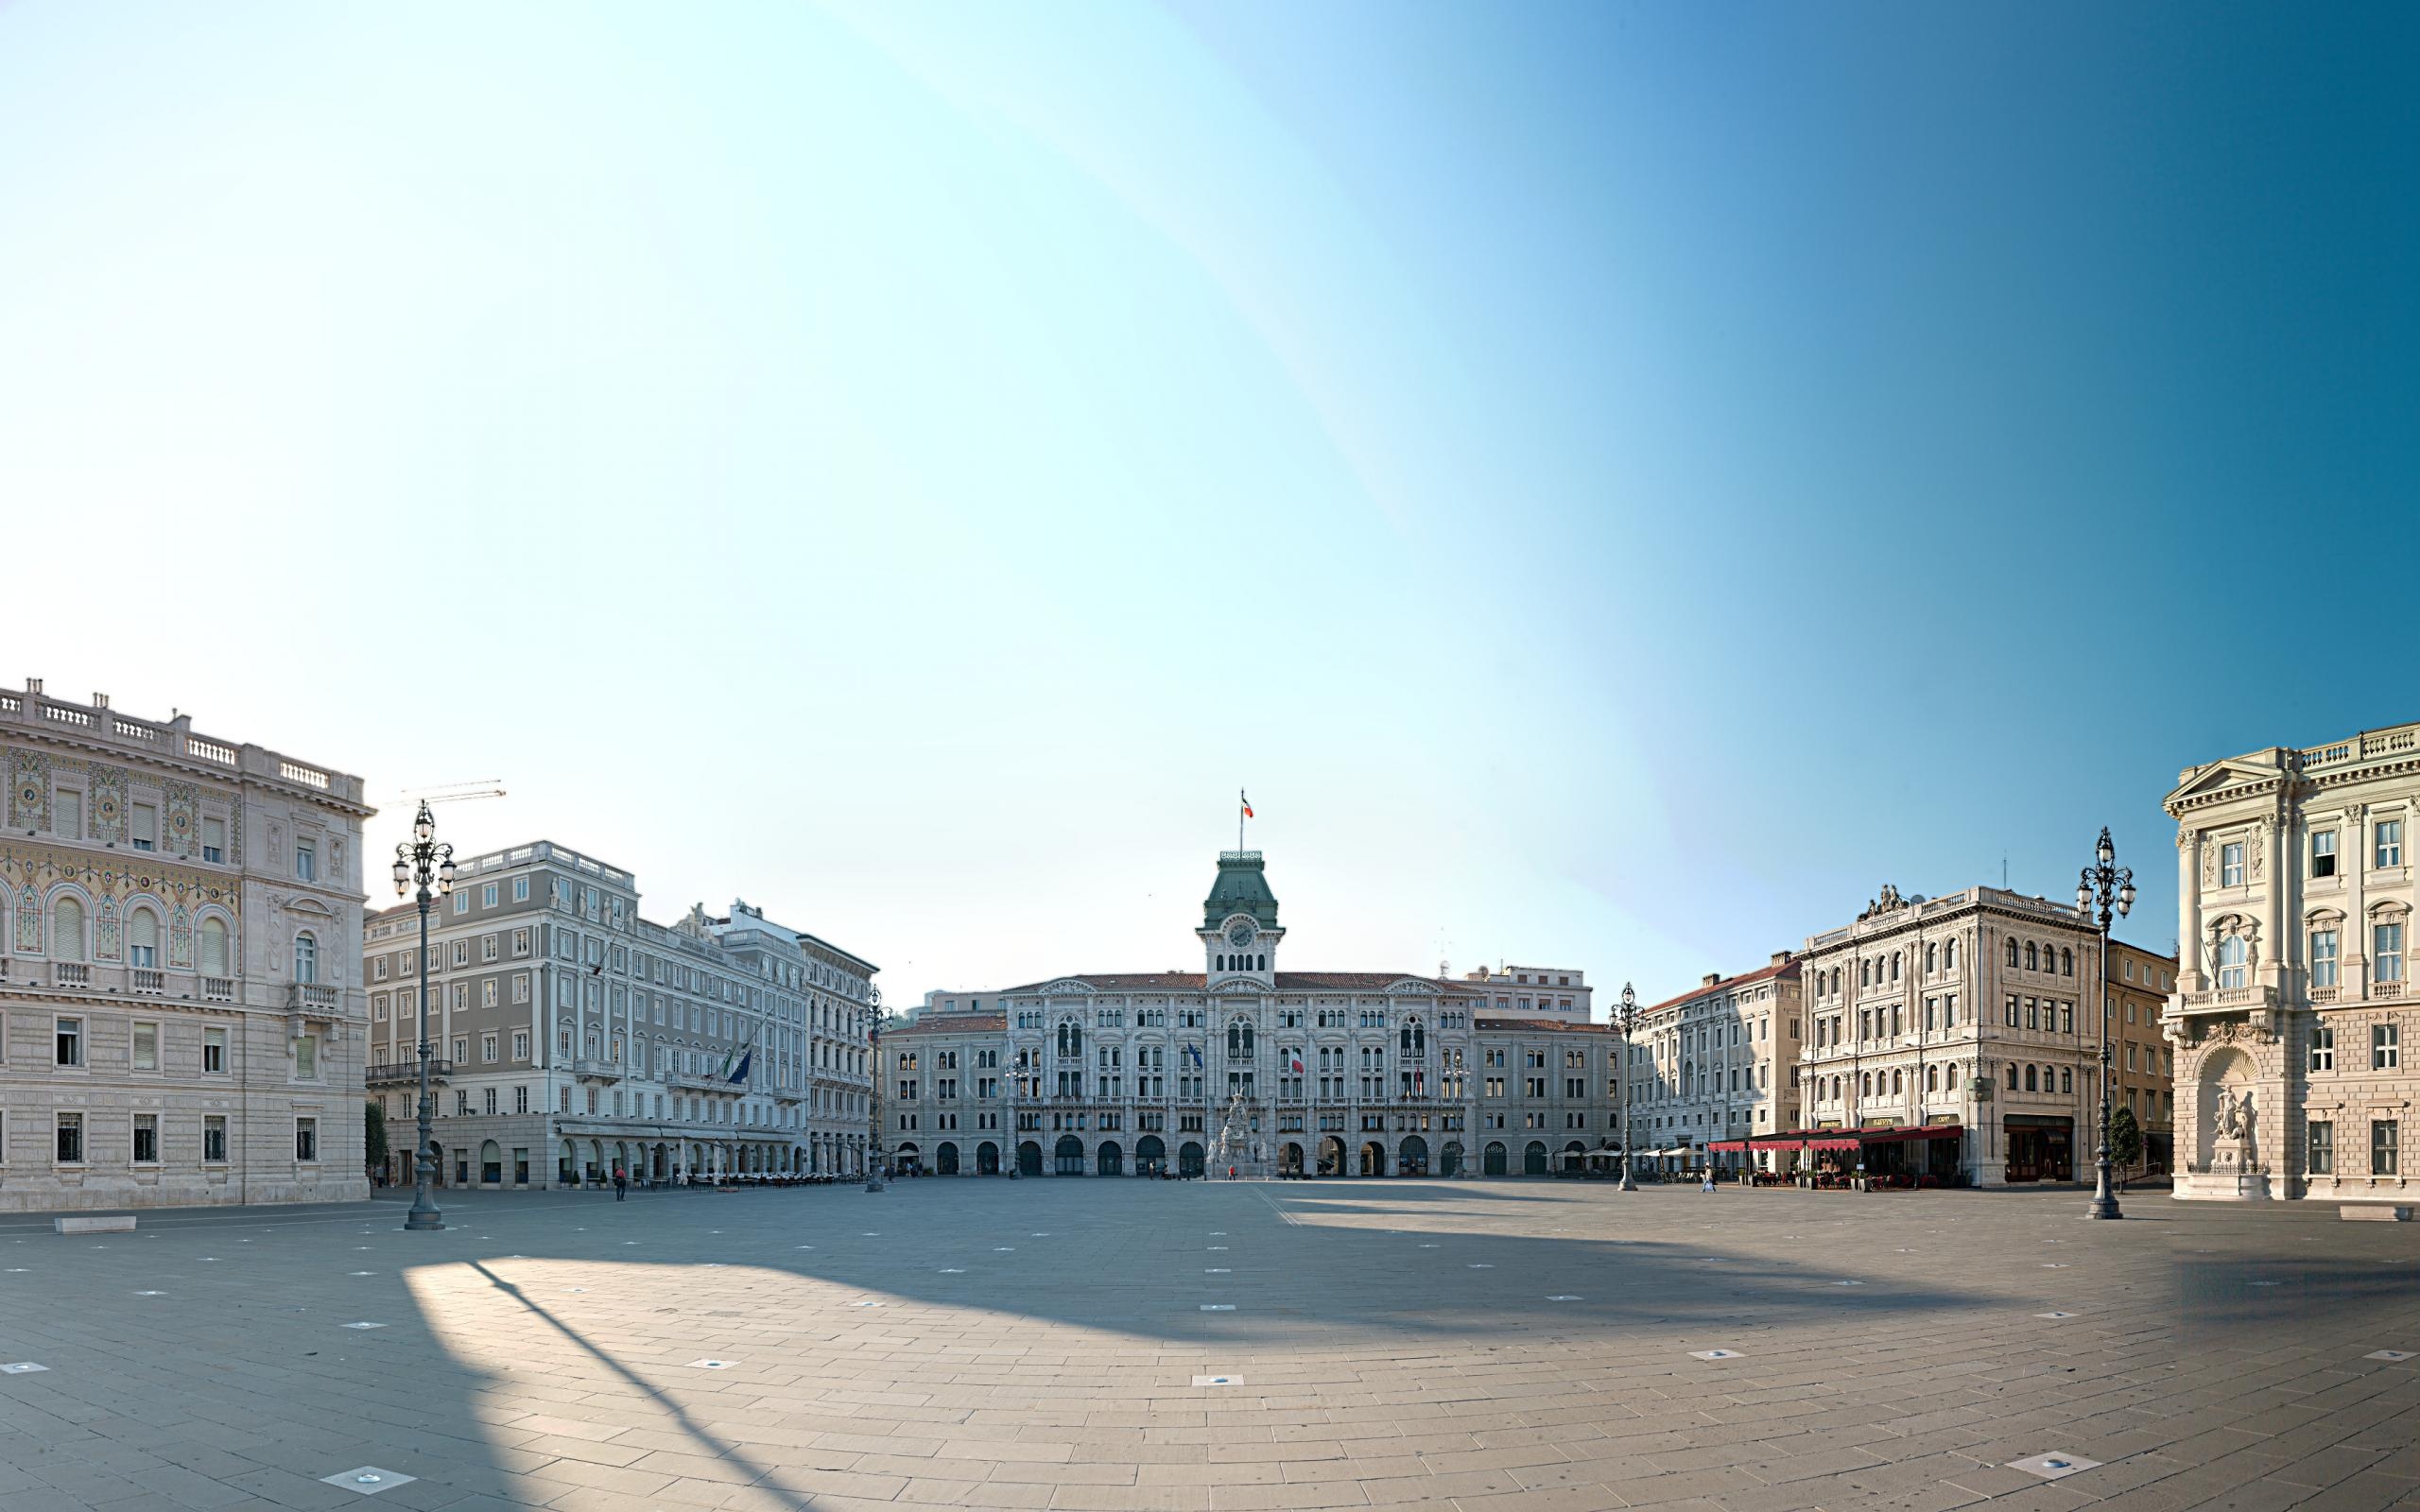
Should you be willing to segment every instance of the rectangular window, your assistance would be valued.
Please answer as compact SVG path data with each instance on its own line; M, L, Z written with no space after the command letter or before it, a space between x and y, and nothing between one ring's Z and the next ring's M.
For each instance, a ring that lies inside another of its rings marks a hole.
M221 1074L227 1071L226 1052L227 1044L227 1031L222 1028L208 1028L203 1031L202 1069L205 1074Z
M158 1143L158 1120L156 1114L136 1114L133 1121L131 1160L134 1164L157 1164L159 1160Z
M514 878L512 895L515 902L527 902L529 896L529 881L527 876Z
M59 1113L56 1117L56 1160L61 1164L78 1164L83 1161L82 1132L82 1116L78 1113Z
M2314 1121L2308 1125L2308 1172L2312 1175L2329 1175L2333 1173L2333 1122Z
M2379 983L2400 983L2403 979L2403 923L2398 921L2375 925L2373 931L2373 954L2374 980Z
M2012 994L2006 998L2006 1027L2016 1028L2019 1022L2019 1001L2017 995Z
M2337 833L2333 829L2313 832L2310 842L2310 876L2314 878L2333 877L2336 873L2337 852Z
M2375 827L2376 867L2382 868L2401 866L2401 820L2378 820Z
M55 1058L57 1066L83 1066L82 1039L82 1024L80 1019L62 1018L56 1020Z
M132 1069L139 1071L156 1071L158 1067L158 1025L154 1023L135 1023L132 1033Z
M2399 1122L2393 1120L2374 1120L2372 1124L2372 1149L2371 1171L2373 1176L2394 1176L2399 1174Z
M316 1162L319 1159L316 1119L311 1117L299 1117L296 1122L295 1151L297 1162L309 1163Z
M529 1036L527 1030L515 1032L512 1037L511 1047L512 1059L517 1062L526 1062L529 1057Z
M2399 1070L2399 1027L2394 1024L2375 1024L2372 1029L2372 1070Z
M2223 887L2240 886L2244 883L2246 845L2242 842L2230 842L2222 845L2221 853L2220 885Z
M60 789L56 794L54 833L62 837L74 840L83 840L81 794L74 790Z
M316 1079L318 1075L317 1057L317 1041L315 1037L306 1035L293 1040L296 1078L305 1080Z
M2332 1026L2319 1026L2312 1030L2308 1058L2308 1069L2313 1073L2332 1072L2333 1064L2335 1033Z
M458 892L454 895L454 911L458 914L468 914L471 910L471 895L466 892Z
M498 905L498 885L493 882L482 885L480 902L483 908L492 908Z
M222 1115L206 1115L204 1119L202 1159L205 1163L223 1163L226 1160L226 1118Z
M131 842L133 850L151 852L156 848L157 827L156 809L148 804L137 803L131 806Z
M225 864L225 820L216 817L205 817L202 822L202 858L211 864Z
M2310 936L2311 984L2315 988L2336 988L2339 984L2339 936L2335 930L2314 930Z
M298 880L312 881L317 879L316 845L314 841L298 838L295 849L295 874Z

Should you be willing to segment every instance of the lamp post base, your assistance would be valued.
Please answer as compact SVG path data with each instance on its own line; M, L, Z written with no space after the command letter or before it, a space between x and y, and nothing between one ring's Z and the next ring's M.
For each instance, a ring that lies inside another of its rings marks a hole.
M877 1194L886 1191L884 1180L877 1175L873 1175L868 1177L864 1190L870 1194Z
M2118 1220L2123 1216L2112 1186L2110 1170L2105 1163L2099 1168L2096 1190L2088 1208L2087 1218L2095 1220Z
M434 1210L424 1212L416 1208L407 1213L404 1227L406 1230L416 1231L440 1230L446 1227L440 1212Z
M1616 1190L1623 1192L1635 1192L1637 1188L1630 1172L1625 1169Z

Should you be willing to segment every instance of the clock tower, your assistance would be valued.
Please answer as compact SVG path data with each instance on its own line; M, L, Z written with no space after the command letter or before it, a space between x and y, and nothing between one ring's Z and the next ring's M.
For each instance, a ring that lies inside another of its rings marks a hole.
M1204 903L1203 923L1197 933L1204 944L1206 983L1214 988L1226 982L1272 987L1279 945L1286 931L1279 925L1278 904L1266 881L1262 852L1236 850L1220 852L1216 881Z

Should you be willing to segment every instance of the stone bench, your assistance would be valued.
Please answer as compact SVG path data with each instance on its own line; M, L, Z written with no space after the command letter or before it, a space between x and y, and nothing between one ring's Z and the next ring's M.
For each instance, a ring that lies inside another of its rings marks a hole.
M64 1216L54 1219L55 1231L60 1235L104 1232L133 1231L137 1225L136 1217L131 1215L116 1216Z
M2414 1207L2379 1203L2345 1204L2340 1207L2340 1218L2347 1221L2412 1222L2414 1217Z

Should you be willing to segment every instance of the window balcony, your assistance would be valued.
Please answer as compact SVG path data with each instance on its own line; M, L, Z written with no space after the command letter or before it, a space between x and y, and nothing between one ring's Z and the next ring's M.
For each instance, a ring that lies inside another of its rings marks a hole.
M366 1066L364 1072L364 1086L370 1087L417 1086L421 1063L416 1059L406 1061L376 1063ZM448 1080L454 1069L451 1060L432 1059L429 1063L432 1085Z
M161 995L165 992L164 973L160 970L137 967L130 970L130 989L133 993L147 995Z
M312 983L296 982L289 985L288 1011L314 1017L333 1018L339 1012L340 991L336 986Z
M614 1062L580 1057L573 1061L572 1070L576 1078L610 1083L619 1081L624 1075L624 1069Z

